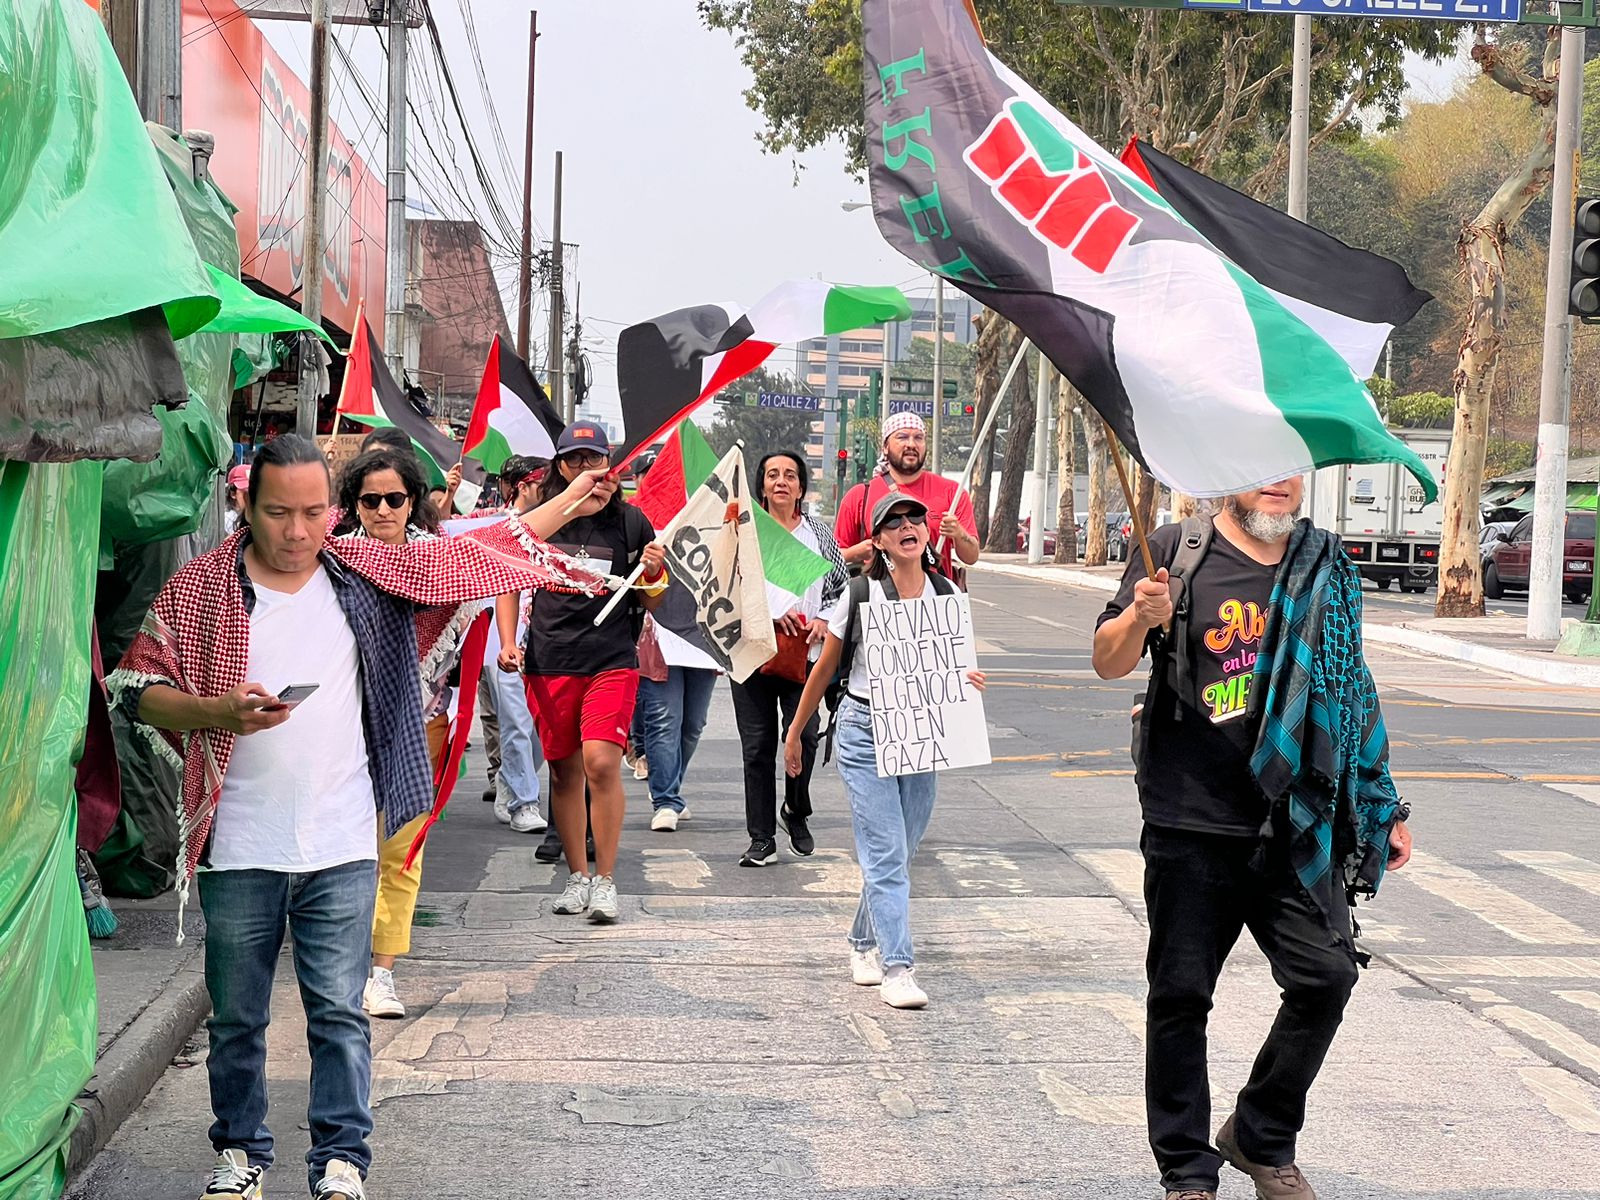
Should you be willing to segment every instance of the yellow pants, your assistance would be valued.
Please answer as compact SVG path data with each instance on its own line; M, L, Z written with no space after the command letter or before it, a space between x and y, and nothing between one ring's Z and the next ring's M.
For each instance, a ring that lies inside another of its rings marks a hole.
M382 955L406 955L410 948L410 934L422 873L423 851L419 852L409 871L402 868L417 833L427 819L426 813L407 823L392 837L382 840L380 831L378 882L372 932L372 953ZM441 714L429 721L427 727L430 755L436 770L444 748L449 718Z

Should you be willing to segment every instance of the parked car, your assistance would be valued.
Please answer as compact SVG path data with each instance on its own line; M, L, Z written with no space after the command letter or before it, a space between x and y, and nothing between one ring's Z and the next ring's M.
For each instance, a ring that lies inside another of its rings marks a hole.
M1017 553L1026 553L1028 549L1028 540L1031 527L1031 517L1026 517L1019 521L1017 539ZM1050 529L1047 524L1044 534L1044 544L1043 553L1047 556L1053 556L1055 552L1056 540L1056 530Z
M1106 517L1107 541L1107 551L1108 561L1126 561L1131 533L1131 515L1126 511L1109 513Z
M1486 576L1494 549L1501 542L1508 539L1519 520L1498 520L1485 522L1481 530L1479 546L1481 573Z
M1490 599L1500 599L1507 590L1526 591L1530 583L1534 515L1528 514L1518 521L1509 533L1495 543L1484 566L1484 595ZM1595 552L1596 513L1584 510L1567 510L1562 559L1562 590L1570 603L1581 603L1588 598L1592 584Z

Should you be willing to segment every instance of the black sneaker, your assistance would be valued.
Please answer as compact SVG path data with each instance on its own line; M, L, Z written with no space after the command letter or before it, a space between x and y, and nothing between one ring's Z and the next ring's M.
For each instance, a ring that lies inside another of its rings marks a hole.
M777 846L776 839L754 839L749 848L741 858L739 864L742 867L758 868L775 862L777 857Z
M784 804L781 809L781 816L786 829L791 850L798 856L811 856L815 849L815 840L809 831L806 819L793 814L788 805Z
M535 852L536 861L547 863L553 863L558 861L564 856L563 844L552 820L549 830L542 842Z

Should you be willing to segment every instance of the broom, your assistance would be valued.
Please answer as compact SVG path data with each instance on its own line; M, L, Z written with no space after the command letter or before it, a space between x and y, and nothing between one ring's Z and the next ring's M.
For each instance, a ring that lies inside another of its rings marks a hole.
M78 877L89 936L93 939L109 939L118 929L118 921L105 898L97 871L89 855L80 848L77 853Z

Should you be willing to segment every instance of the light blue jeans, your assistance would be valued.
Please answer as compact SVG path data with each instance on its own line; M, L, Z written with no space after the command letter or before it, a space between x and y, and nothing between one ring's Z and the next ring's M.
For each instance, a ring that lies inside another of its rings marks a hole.
M635 721L643 733L641 748L648 757L650 792L654 808L669 807L681 813L686 806L680 791L691 759L701 738L719 672L709 669L668 666L668 680L660 683L641 676Z
M514 797L507 807L513 813L524 807L537 806L541 792L539 772L544 768L544 758L520 672L499 671L496 661L500 647L497 628L491 619L483 673L493 691L500 743L500 777L504 778ZM519 638L527 627L519 625Z
M848 939L855 949L865 951L877 945L885 966L914 964L909 918L910 883L909 865L930 822L937 791L936 772L885 778L878 777L869 709L846 695L838 711L837 758L850 803L858 860L863 876L863 892Z

